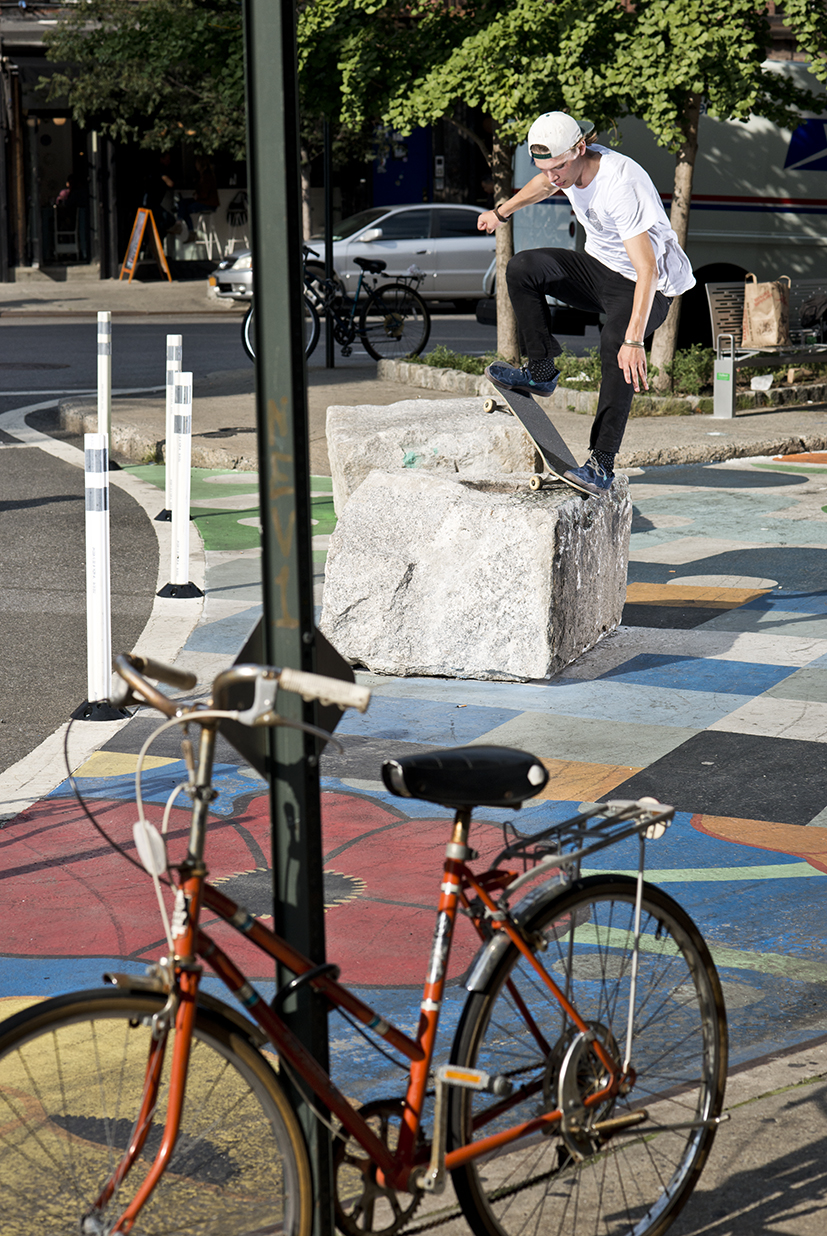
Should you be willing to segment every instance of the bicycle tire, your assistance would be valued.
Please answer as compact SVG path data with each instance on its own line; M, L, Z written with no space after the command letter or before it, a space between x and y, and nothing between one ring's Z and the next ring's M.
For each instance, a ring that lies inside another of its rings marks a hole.
M719 980L706 945L688 915L662 890L644 883L637 997L631 1063L638 1075L629 1095L608 1102L597 1114L597 1120L617 1119L643 1107L648 1114L643 1123L591 1138L576 1134L575 1155L563 1139L559 1125L453 1170L453 1182L466 1219L477 1236L515 1236L528 1231L551 1236L656 1236L666 1230L690 1195L712 1146L716 1125L707 1123L721 1112L727 1064L726 1019ZM509 1109L482 1091L451 1090L449 1124L452 1149L557 1108L560 1065L576 1031L523 955L509 942L481 989L469 996L456 1033L453 1062L510 1076L516 1092ZM622 876L596 876L580 880L558 892L546 890L523 924L528 939L538 932L545 944L539 959L606 1045L622 1060L625 1047L636 880ZM591 1052L570 1073L581 1096L605 1072ZM532 1032L514 997L521 996L536 1024ZM670 1129L664 1126L695 1121L694 1128Z
M430 315L424 301L413 289L402 283L382 285L371 293L361 311L358 328L361 342L370 356L377 361L383 359L398 359L404 356L420 354L427 344L431 327Z
M309 357L317 345L320 333L320 321L317 309L307 295L303 293L303 311L305 356ZM254 314L254 305L251 304L245 315L242 325L242 342L246 353L251 360L255 361Z
M320 316L317 308L306 292L303 295L304 331L304 341L305 357L309 358L318 343L320 332Z
M33 1231L103 1233L118 1219L153 1160L163 1131L171 1046L168 1042L154 1123L141 1154L107 1208L84 1222L129 1141L139 1109L153 1015L164 1007L163 995L114 988L73 993L36 1004L0 1024L0 1181L4 1236L30 1236ZM277 1230L288 1236L309 1236L313 1206L308 1156L298 1122L273 1071L241 1024L220 1014L198 1008L181 1127L171 1161L132 1229L133 1236L160 1236L161 1232L221 1236Z
M245 314L242 325L242 343L245 351L249 359L255 361L254 330L254 304L251 302Z

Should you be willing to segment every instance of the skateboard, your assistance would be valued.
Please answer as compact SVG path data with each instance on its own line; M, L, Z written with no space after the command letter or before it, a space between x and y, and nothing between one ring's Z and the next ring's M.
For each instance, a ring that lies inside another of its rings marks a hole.
M550 420L537 403L533 396L501 386L489 377L490 381L502 395L507 405L520 422L542 458L545 468L553 481L562 483L589 497L594 496L591 492L575 482L568 480L563 474L566 470L578 467L577 462L563 439ZM543 487L544 475L534 474L529 481L529 487L536 491ZM485 412L494 412L498 405L494 399L489 398L484 401L483 408Z

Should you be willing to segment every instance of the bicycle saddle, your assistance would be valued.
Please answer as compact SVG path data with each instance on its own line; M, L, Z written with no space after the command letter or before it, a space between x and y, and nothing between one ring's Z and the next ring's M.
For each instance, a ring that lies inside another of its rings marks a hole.
M378 274L385 270L387 266L386 261L362 258L358 257L354 259L356 265L368 273Z
M537 758L523 751L497 746L470 746L427 752L384 762L382 768L383 781L388 790L398 796L415 798L452 808L463 808L480 806L519 807L522 802L538 794L547 785L548 773Z

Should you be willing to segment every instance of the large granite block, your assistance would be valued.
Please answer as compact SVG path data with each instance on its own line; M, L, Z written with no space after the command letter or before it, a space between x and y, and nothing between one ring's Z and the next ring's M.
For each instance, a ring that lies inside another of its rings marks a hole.
M334 510L340 515L348 498L374 468L387 471L399 468L484 476L530 472L536 469L535 448L517 419L508 411L483 412L483 398L407 400L384 406L335 406L328 407L326 433L333 486Z
M632 508L626 477L619 476L608 496L585 498L562 485L530 492L526 475L495 480L451 478L425 471L372 472L349 499L330 541L321 622L323 632L347 659L378 673L524 681L552 677L619 624L624 604Z

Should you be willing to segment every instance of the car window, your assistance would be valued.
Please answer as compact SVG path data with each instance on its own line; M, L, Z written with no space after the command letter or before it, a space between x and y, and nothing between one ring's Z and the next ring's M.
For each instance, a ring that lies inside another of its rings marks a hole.
M428 238L430 233L430 221L431 211L426 209L421 210L401 211L376 222L376 226L381 227L383 240L397 241Z
M477 228L478 212L470 210L455 210L437 209L434 213L436 217L434 235L443 238L457 238L478 237L482 235Z
M333 240L338 241L347 238L381 217L386 208L373 208L349 217L338 224L334 224ZM323 242L325 238L323 234L311 236L310 240Z

